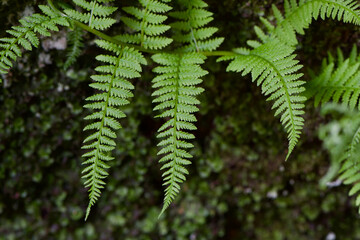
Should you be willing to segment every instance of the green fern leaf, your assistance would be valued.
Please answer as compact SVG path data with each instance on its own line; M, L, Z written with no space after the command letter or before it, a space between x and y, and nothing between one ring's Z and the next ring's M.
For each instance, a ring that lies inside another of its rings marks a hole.
M108 175L107 170L109 166L107 162L114 159L109 154L115 147L116 130L122 128L118 120L126 116L118 107L129 104L129 99L134 95L130 92L134 87L126 78L132 79L140 76L141 67L140 64L145 64L147 60L136 50L131 48L118 46L118 45L102 40L96 40L98 46L106 50L111 51L115 55L100 55L95 59L108 65L99 66L95 70L101 74L91 76L95 82L89 85L99 92L94 95L86 99L89 103L84 106L95 111L84 119L89 120L96 121L89 124L84 128L85 131L90 130L92 132L84 141L83 149L90 150L82 156L87 159L82 163L88 165L83 171L83 178L87 179L84 184L89 190L89 204L86 213L86 220L89 215L91 208L100 197L101 191L105 184L104 180Z
M226 71L242 72L243 76L251 72L253 82L257 81L257 86L261 85L262 92L265 96L269 96L267 100L275 101L272 109L276 109L275 116L281 115L280 120L288 133L289 147L288 153L286 158L287 160L299 139L304 121L302 117L304 105L303 103L306 99L302 94L305 89L301 86L306 82L299 80L302 74L295 74L301 67L293 54L294 50L293 48L281 43L279 40L274 39L252 50L240 49L236 50L239 55L219 58L219 61L226 60L232 60Z
M204 1L200 0L193 1L191 0L179 0L179 2L184 9L183 11L179 11L171 12L169 15L178 20L170 25L175 30L175 34L173 38L177 41L181 43L182 46L179 49L179 51L186 52L195 52L212 51L216 49L220 46L224 39L225 38L215 38L211 39L214 33L216 33L218 29L214 27L204 27L213 20L212 13L204 9L208 6Z
M331 55L328 60L323 62L323 66L320 74L307 83L306 88L306 95L308 99L314 98L315 106L329 102L331 100L336 103L340 102L352 109L357 108L360 110L359 98L360 94L360 56L357 56L357 50L355 45L351 54L351 55L348 59L344 60L343 55L339 49L338 52L338 59L337 64Z
M162 66L156 67L153 72L161 74L153 79L153 88L158 89L151 94L156 97L153 102L158 105L153 109L162 112L158 117L169 119L159 130L158 138L164 139L157 145L162 147L158 154L163 156L159 162L163 164L162 170L167 170L163 173L164 181L164 185L166 186L164 203L160 216L167 209L180 190L180 184L186 180L185 175L189 173L184 166L191 164L192 155L187 151L194 146L185 140L193 139L194 135L185 131L197 129L194 124L196 120L194 113L198 111L196 105L200 103L195 97L204 90L196 85L202 82L201 77L207 74L207 71L201 69L199 65L203 63L205 58L203 55L194 53L176 54L168 54L162 53L157 54L152 57L154 61Z
M64 64L64 69L67 69L76 62L77 58L80 56L82 49L84 45L83 43L82 30L78 27L76 27L72 30L74 31L69 32L67 36L68 45L67 58L66 62Z
M160 1L154 0L138 0L142 8L130 7L124 7L123 10L134 18L124 17L120 18L122 22L135 31L132 35L126 34L120 35L115 38L126 43L137 44L147 49L161 49L169 45L172 41L172 39L166 37L162 37L163 34L170 29L170 26L163 24L168 17L162 14L166 13L172 9L167 3L171 1L165 0Z
M281 13L279 9L274 5L272 5L275 18L277 22L276 27L271 24L268 20L261 18L261 19L269 32L268 36L258 28L256 32L259 38L264 42L268 41L275 37L287 44L293 46L298 44L298 41L296 37L296 33L304 35L304 29L308 28L314 19L316 20L320 18L323 20L326 18L330 18L348 23L351 23L356 25L360 25L360 14L359 5L356 1L350 0L302 0L298 1L294 0L285 0L284 4L285 12L285 18Z
M107 3L115 1L113 0L94 0L90 1L84 0L73 0L74 4L80 7L85 11L84 13L77 11L73 9L65 9L64 12L70 17L75 20L88 24L90 28L93 28L99 30L104 30L110 28L116 21L108 16L112 15L111 14L117 10L117 7L106 6L106 5L100 3Z
M164 203L160 216L165 212L180 190L180 184L186 180L185 175L189 173L184 166L191 164L192 155L187 150L194 146L186 141L196 137L192 134L184 130L197 130L195 125L196 119L194 115L199 109L196 105L200 104L196 97L204 90L196 86L202 82L201 77L208 73L198 65L203 63L206 57L200 52L215 50L222 42L224 38L210 38L218 29L211 27L203 27L212 20L211 13L203 8L207 7L207 4L201 0L195 1L179 1L186 10L169 14L178 20L178 21L171 25L175 32L174 39L177 43L177 48L173 54L158 54L153 56L154 61L162 66L154 69L154 73L161 74L153 79L153 88L158 88L152 95L157 97L154 101L157 105L154 110L163 112L157 117L169 119L159 130L158 138L164 139L157 145L163 148L159 151L159 155L164 155L159 161L165 165L160 169L167 170L163 173L164 181L164 185L166 185Z
M338 178L346 185L353 185L349 192L349 196L357 195L355 203L359 208L359 214L360 212L360 170L359 166L360 162L360 115L358 111L353 111L342 105L327 104L321 111L326 113L335 110L336 115L342 114L341 118L328 123L320 128L320 136L324 141L324 145L328 150L330 154L332 162L330 169L337 169L339 177ZM336 173L331 175L329 180L334 177Z
M27 50L32 50L33 47L38 47L39 43L39 39L37 33L41 35L47 36L51 35L50 31L59 31L57 25L65 26L69 26L67 19L61 16L49 7L44 5L40 5L39 7L43 13L42 15L37 13L25 18L20 20L20 26L13 26L12 29L7 31L13 37L3 38L0 39L0 73L6 74L8 70L12 67L12 61L16 61L18 57L21 57L22 53L19 45Z

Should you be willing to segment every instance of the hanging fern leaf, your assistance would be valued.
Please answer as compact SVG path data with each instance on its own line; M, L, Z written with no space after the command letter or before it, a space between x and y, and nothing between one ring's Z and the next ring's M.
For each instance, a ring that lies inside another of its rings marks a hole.
M192 1L194 0L179 0L180 5L185 8L185 10L172 12L168 14L178 20L170 25L176 31L173 38L178 42L182 44L180 51L185 52L195 52L212 51L218 48L225 38L210 38L219 30L214 27L204 27L213 20L212 13L204 9L209 6L202 0Z
M67 59L65 63L64 64L64 69L67 69L76 62L77 59L80 55L84 44L83 43L83 38L82 36L83 32L81 28L75 26L74 29L67 34L67 38L68 44Z
M308 99L314 98L315 106L329 102L331 100L336 103L340 102L352 109L357 108L360 110L359 98L360 94L360 56L358 56L356 46L354 46L350 57L345 60L341 51L338 49L338 60L336 63L334 58L330 55L328 61L323 61L323 66L320 74L307 83L306 88L306 95Z
M189 173L184 166L191 164L190 160L193 156L187 151L194 146L186 141L194 138L193 134L186 132L189 130L196 130L194 123L196 120L194 113L198 111L196 105L200 103L196 98L204 89L196 86L202 82L201 77L207 74L207 71L201 69L199 65L203 63L205 58L202 54L191 53L167 54L163 54L157 54L152 57L156 63L163 65L154 69L155 73L161 74L153 79L153 87L158 89L152 95L156 97L153 102L158 105L153 110L160 110L163 112L157 117L169 119L159 130L158 138L164 139L157 145L162 147L158 154L163 156L159 162L164 164L161 169L167 170L163 173L164 181L164 185L166 186L164 204L160 216L167 209L176 196L180 189L180 184L186 179L185 175Z
M86 99L90 102L83 107L94 110L95 111L84 119L94 121L86 126L83 130L92 132L84 141L83 149L90 150L82 156L87 159L83 164L89 165L83 171L83 178L87 179L85 185L89 190L89 197L90 201L86 213L86 219L92 207L98 199L105 184L104 180L108 174L106 170L110 167L106 162L112 160L110 153L115 147L116 130L122 127L118 121L126 115L118 108L129 103L128 99L134 95L130 91L135 87L125 78L130 79L140 77L141 64L146 64L145 58L136 50L126 47L122 47L103 40L96 40L98 46L106 50L114 53L114 55L99 55L96 59L107 64L98 67L94 69L102 75L92 75L92 78L96 82L89 85L99 92Z
M8 70L13 66L12 61L16 61L16 59L22 55L21 46L27 50L32 50L32 47L38 47L39 41L38 34L45 36L49 36L51 35L50 31L59 31L57 25L70 26L67 20L54 11L50 7L43 5L38 6L44 14L34 14L19 21L21 25L19 26L13 26L12 29L7 31L13 37L1 38L0 41L0 73L6 74Z
M261 29L257 27L256 33L262 41L267 41L275 37L292 46L297 45L298 41L296 37L296 33L303 35L305 33L304 29L308 28L314 18L316 20L319 18L323 19L328 18L358 25L360 25L360 13L358 1L348 0L302 0L298 1L294 0L285 0L284 4L285 16L283 16L278 8L274 4L272 7L277 24L274 27L266 18L261 18L269 33L267 36Z
M186 132L183 130L195 130L197 126L193 123L197 120L193 114L199 110L195 105L200 103L195 97L204 90L196 86L202 82L200 78L208 73L199 66L204 62L205 56L200 53L203 51L211 51L216 49L222 42L224 38L208 39L218 30L215 28L206 28L205 25L212 20L211 13L203 9L207 4L200 0L195 1L179 1L186 10L178 12L170 13L170 15L180 20L170 26L177 31L173 37L177 44L177 48L173 54L158 54L153 56L154 61L164 66L155 68L153 72L161 74L153 79L153 87L158 88L152 95L158 97L153 101L158 104L154 110L164 110L158 117L167 118L167 122L159 129L159 138L165 138L157 145L163 148L159 152L160 155L165 155L159 161L164 164L162 169L166 169L164 175L165 194L164 203L160 217L169 206L180 190L180 184L186 180L185 175L189 173L184 166L192 163L188 160L193 157L186 150L194 146L186 141L194 138L194 135ZM197 14L202 12L202 16ZM184 52L193 52L192 54Z
M348 185L353 185L349 192L349 196L357 195L355 203L359 208L359 214L360 212L360 169L359 167L360 163L360 148L359 144L360 140L360 125L359 124L352 138L349 148L344 155L342 160L342 164L341 168L339 172L340 174L339 179L343 181L343 184Z
M124 17L121 18L121 21L125 23L129 27L135 31L135 33L117 36L117 39L127 43L136 44L140 45L147 49L161 49L169 45L172 41L172 39L165 37L160 36L170 29L170 27L164 23L168 16L162 15L172 9L169 5L165 4L171 0L164 0L160 1L154 0L139 0L139 2L142 7L142 9L134 7L124 7L123 10L135 18Z
M218 61L227 60L232 60L226 71L242 72L243 76L251 72L253 82L257 81L257 85L261 85L262 92L265 96L269 96L268 100L275 101L272 109L276 109L275 116L281 115L280 121L288 133L289 147L288 153L286 159L289 157L299 139L304 120L301 116L303 114L304 102L306 98L300 95L306 90L301 86L306 82L299 80L302 74L295 74L302 66L295 60L294 49L275 39L252 50L244 49L235 49L238 55L234 56L221 57Z
M352 111L342 106L336 106L327 104L322 110L323 114L335 110L336 114L342 113L341 118L328 123L320 128L320 136L324 141L324 145L328 150L332 160L332 164L330 168L338 169L339 180L343 181L343 184L348 185L353 185L349 192L349 196L357 195L355 203L359 208L359 214L360 212L360 153L360 115L358 111ZM336 176L336 172L335 174L332 178Z
M84 14L73 9L66 9L64 10L67 15L73 19L74 19L89 25L89 27L99 30L103 30L108 28L112 26L116 21L108 16L112 15L111 14L117 10L117 7L106 6L105 4L115 1L113 0L94 0L90 1L84 0L73 0L74 4L85 10Z

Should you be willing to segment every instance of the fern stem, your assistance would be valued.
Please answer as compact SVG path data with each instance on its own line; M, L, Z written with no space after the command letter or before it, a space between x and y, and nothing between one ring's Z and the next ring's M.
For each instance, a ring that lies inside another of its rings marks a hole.
M144 38L145 30L144 28L146 27L146 23L147 23L145 20L145 18L143 18L141 24L140 42L140 46L143 47L144 45ZM144 17L147 13L150 2L148 2L144 11Z
M95 0L93 1L93 5L91 11L89 22L89 26L91 29L91 27L93 16L94 11L96 2Z
M82 23L75 20L71 20L75 23L74 24L86 31L91 33L103 39L121 46L126 47L130 47L145 53L149 53L153 54L160 53L172 53L172 51L154 50L147 49L141 46L130 44L125 43L118 40L110 36L88 26ZM230 56L243 55L241 54L235 53L231 51L209 51L205 52L201 52L202 55L209 56L217 56L215 57L224 56Z
M192 38L195 45L196 51L196 52L200 52L197 41L195 37L194 32L192 27L190 27Z
M192 20L190 13L189 15L190 17L188 21L190 26L191 36L192 39L195 45L196 51L197 52L201 51L200 50L198 46L198 44L194 34L193 28L191 24L191 20ZM192 5L188 10L188 12L190 12L192 8Z
M93 8L92 6L90 16L89 23L89 27L91 27L93 16L94 18L94 12L96 1L93 1Z
M54 4L52 0L47 0L47 2L52 9L60 15L64 17L68 17L68 16L59 10Z
M202 55L207 56L214 56L218 57L225 56L233 56L240 55L244 55L246 54L241 54L230 51L210 51L212 52L207 51L205 52L201 52Z
M174 152L175 153L176 153L177 147L176 143L177 141L177 133L176 135L177 129L177 120L178 106L179 86L179 81L177 80L176 83L176 91L174 101L175 101L174 112L175 112L174 115L173 120L174 118L173 133L173 143L175 147ZM171 182L170 186L168 186L170 190L167 194L171 196L172 194L173 196L173 187L175 180L174 181L175 167L176 161L175 161L173 166L172 167ZM181 57L179 57L177 67L176 79L179 79L180 79L180 67ZM164 202L164 205L161 212L158 217L159 219L161 216L165 211L168 207L170 205L166 202Z

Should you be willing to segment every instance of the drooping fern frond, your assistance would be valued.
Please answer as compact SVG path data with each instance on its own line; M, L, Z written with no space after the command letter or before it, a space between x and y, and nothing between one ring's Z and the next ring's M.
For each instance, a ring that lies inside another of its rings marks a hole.
M338 120L334 120L324 126L320 126L320 136L324 141L324 145L328 150L332 159L331 168L338 169L337 174L332 174L331 178L332 178L338 175L340 180L346 185L353 185L349 192L349 196L357 195L355 203L359 208L359 214L360 212L360 144L360 115L358 111L352 111L345 108L343 113L344 115ZM332 105L326 105L323 111L327 112L328 108L332 109Z
M89 165L83 171L83 178L87 179L85 185L89 190L89 197L90 201L86 213L86 219L92 207L98 199L105 184L104 179L108 174L106 170L110 167L106 162L112 160L110 153L115 147L116 130L122 127L118 121L125 116L120 107L129 103L128 99L134 95L130 91L135 87L127 79L140 78L141 64L146 64L146 60L141 53L134 49L117 45L103 40L96 40L98 46L113 53L113 55L101 55L97 56L97 60L107 64L97 67L95 70L100 73L91 77L96 82L89 85L99 92L88 98L89 103L83 107L94 110L95 111L84 119L93 121L84 128L84 132L89 130L92 132L84 141L83 149L90 150L82 156L86 158L83 164Z
M193 52L212 51L218 48L225 39L221 37L217 38L210 38L219 30L215 27L204 27L213 20L212 16L213 14L205 9L203 9L209 6L203 1L201 0L192 1L194 0L178 0L180 4L186 10L172 12L168 14L178 20L170 25L175 31L174 40L183 44L179 51L188 52Z
M277 38L287 44L292 46L297 45L298 41L295 34L304 34L304 29L308 28L314 18L316 20L320 17L321 19L330 18L352 24L360 25L360 11L358 2L353 0L299 0L301 1L293 0L285 0L284 4L285 16L283 16L280 10L274 5L272 5L273 10L276 21L276 26L272 25L267 19L261 18L269 33L267 36L260 28L256 27L257 34L262 41L268 41L272 38Z
M167 3L172 0L138 0L142 8L132 7L124 7L123 10L134 17L134 18L127 17L125 16L121 18L121 21L125 23L129 27L135 31L135 33L117 36L118 39L124 42L133 44L137 44L147 49L161 49L169 45L172 41L171 38L160 36L170 29L170 26L163 24L167 18L167 16L163 15L172 9Z
M21 46L27 50L32 50L33 47L38 47L39 43L39 39L38 34L45 36L49 36L51 35L50 31L59 31L57 25L68 26L69 24L67 20L54 11L50 7L43 5L38 6L44 14L40 14L36 13L28 17L19 20L21 26L13 26L12 29L7 31L13 37L0 38L0 73L6 74L8 70L13 66L12 61L16 61L16 59L22 55Z
M167 170L163 173L164 181L164 185L166 186L164 203L160 216L167 209L176 196L180 189L180 184L186 179L185 175L189 173L184 166L191 164L190 160L193 156L187 151L194 146L186 141L194 138L193 134L186 132L189 130L195 130L197 126L193 125L196 120L194 113L198 111L196 105L200 103L195 97L204 90L196 85L202 82L201 77L207 74L207 71L201 69L199 65L203 63L205 58L203 55L195 53L179 53L167 54L157 54L152 57L154 61L162 66L154 68L155 73L161 74L153 79L153 87L158 89L152 95L156 97L153 102L158 105L153 109L163 111L158 117L168 119L166 123L162 125L158 132L158 138L164 139L157 145L162 147L158 154L163 156L159 162L164 164L161 169Z
M304 121L302 117L304 105L303 102L307 99L301 94L306 90L302 86L305 82L300 80L301 74L295 74L302 66L298 64L298 60L294 60L295 57L293 48L282 43L276 38L252 50L246 49L234 49L239 54L235 56L228 56L219 58L219 61L226 60L232 60L226 71L242 72L243 76L251 72L252 81L257 83L258 87L261 84L262 92L265 96L269 96L267 100L275 101L272 108L276 109L275 116L281 115L280 120L288 133L289 147L288 153L286 159L289 157L298 141Z
M336 103L340 102L352 109L357 108L360 110L359 98L360 94L360 56L358 56L356 47L355 45L348 59L344 59L342 52L338 49L338 58L337 62L331 55L328 59L323 61L322 69L320 74L307 83L306 88L306 95L308 99L314 98L315 106L329 102L331 100Z
M173 38L176 43L176 49L173 54L158 54L153 57L154 61L162 66L154 69L154 73L162 74L154 78L153 83L153 88L158 89L152 94L157 98L153 101L158 104L153 110L163 110L159 117L166 118L167 122L160 128L158 137L164 139L157 145L163 148L159 151L159 155L164 155L159 162L164 164L161 170L166 170L163 174L165 190L164 204L159 218L169 206L180 190L180 184L186 180L185 175L189 173L184 166L191 164L190 158L193 158L186 149L193 148L192 144L185 141L194 138L194 135L184 130L196 130L195 124L196 120L194 113L199 110L195 105L200 103L195 97L204 90L196 86L202 82L201 77L207 74L200 66L206 58L201 52L206 51L212 51L219 47L224 39L222 38L209 39L218 29L204 26L212 20L212 13L204 9L207 5L203 0L190 1L180 0L180 6L186 10L169 13L179 21L171 24L174 33Z
M94 0L90 1L86 0L73 0L73 3L83 9L86 12L80 12L73 9L65 9L64 12L71 18L79 21L89 25L89 27L99 30L103 30L108 28L112 26L116 21L112 18L108 17L117 10L117 7L107 6L107 4L115 0Z
M80 55L83 47L84 46L83 42L83 38L82 36L83 32L81 28L75 26L74 29L67 34L67 44L68 42L67 51L67 58L65 63L64 64L64 69L68 69L71 65L75 63L77 59Z
M359 214L360 212L360 169L359 167L360 163L360 144L359 146L360 138L360 124L358 124L358 128L356 130L349 147L344 156L342 160L342 164L341 168L339 172L340 174L339 179L343 181L343 184L348 185L353 185L349 192L349 196L357 195L355 203L359 208Z

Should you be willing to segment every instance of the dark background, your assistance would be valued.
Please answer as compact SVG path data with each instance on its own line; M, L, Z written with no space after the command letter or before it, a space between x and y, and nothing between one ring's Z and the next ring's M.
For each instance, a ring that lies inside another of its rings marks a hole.
M4 79L0 92L0 239L119 239L130 240L171 239L209 240L213 239L274 240L330 239L335 235L336 239L347 240L360 239L359 216L352 199L347 197L349 187L321 188L318 183L329 167L329 157L317 136L319 126L329 120L320 116L319 109L314 108L312 102L307 103L306 124L300 141L288 162L284 161L287 151L286 134L259 89L248 77L225 72L226 65L216 63L214 58L210 58L204 66L211 74L204 78L203 86L206 90L201 97L201 110L198 116L193 165L189 168L190 174L175 202L161 219L156 220L162 205L163 190L158 161L155 134L162 120L154 120L151 101L152 62L144 68L143 78L133 81L136 87L135 96L130 106L125 109L128 117L122 121L124 128L118 132L118 144L106 188L87 221L83 221L88 199L80 177L84 118L88 112L81 109L85 98L93 93L88 86L93 69L97 64L94 58L100 52L93 44L94 35L85 34L85 46L83 54L69 70L63 71L66 28L45 41L40 48L24 55ZM272 16L271 4L275 2L281 9L283 1L208 0L209 8L215 14L213 24L219 28L218 36L225 36L225 42L220 49L226 50L245 46L246 40L254 38L253 26L260 23L259 16ZM334 52L339 45L347 54L354 43L360 45L356 27L328 20L314 22L304 36L299 37L298 58L305 67L303 71L307 80L306 67L311 66L315 71L328 51ZM33 12L41 1L0 0L0 37L23 16ZM113 35L122 31L122 24L117 24L108 33Z

